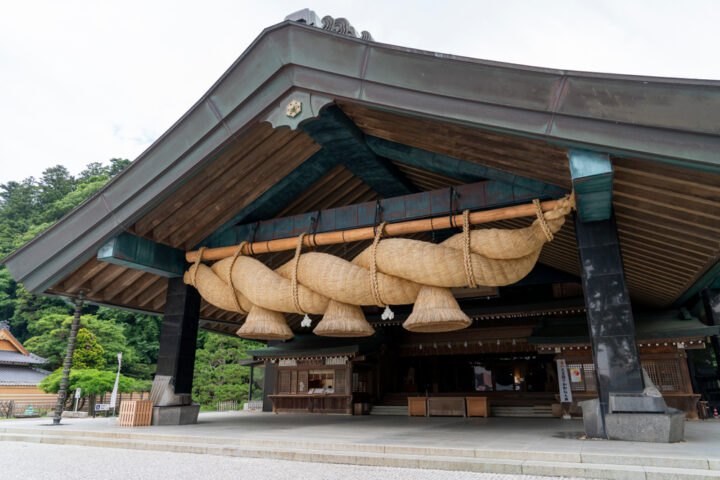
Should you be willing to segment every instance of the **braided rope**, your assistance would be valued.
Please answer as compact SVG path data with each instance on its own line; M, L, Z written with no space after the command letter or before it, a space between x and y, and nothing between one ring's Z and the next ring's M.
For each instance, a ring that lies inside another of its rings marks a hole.
M297 247L296 245L295 255L293 259L292 274L291 273L292 293L293 300L297 313L306 315L306 313L301 307L299 301L298 285L297 274L299 259L302 247L304 237L306 236L306 233L301 233L298 238Z
M471 238L470 233L469 210L463 210L463 260L466 279L469 288L478 288L473 269L471 253Z
M554 235L550 229L545 218L544 212L543 212L540 200L536 198L532 201L535 207L537 218L539 221L540 226L547 239L548 242L550 242L554 239Z
M191 283L193 287L197 288L196 278L199 265L201 263L202 255L206 247L200 247L198 250L195 262L194 261L194 266L195 268L191 279Z
M379 286L377 276L377 260L376 256L377 248L386 224L386 222L381 222L376 230L375 237L371 249L371 263L370 267L371 289L373 297L377 306L382 307L387 307L387 305L382 301L379 290Z
M232 278L232 271L235 263L238 257L242 255L242 249L248 242L244 241L240 243L233 256L228 270L226 283L230 286L234 302L238 312L243 315L249 313L243 309L240 303L238 296L238 291L235 289Z

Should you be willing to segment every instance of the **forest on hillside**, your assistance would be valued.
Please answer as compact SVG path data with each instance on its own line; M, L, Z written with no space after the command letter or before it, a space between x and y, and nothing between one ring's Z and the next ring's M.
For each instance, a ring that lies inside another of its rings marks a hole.
M62 164L46 169L40 178L29 177L20 182L12 181L0 185L0 259L5 257L43 231L99 190L111 179L130 164L130 160L114 158L107 163L93 162L75 177ZM96 380L106 377L104 372L117 371L117 353L122 352L122 374L127 377L127 389L147 389L156 368L161 320L160 316L140 314L112 308L84 305L73 363L74 378L91 377ZM61 366L65 353L73 309L71 300L29 294L22 285L15 282L4 265L0 269L0 321L9 321L12 334L30 351L47 359L46 369L55 371ZM249 368L237 365L237 361L247 357L245 350L261 346L255 342L201 331L198 337L193 395L195 401L207 405L226 400L246 401L249 381Z

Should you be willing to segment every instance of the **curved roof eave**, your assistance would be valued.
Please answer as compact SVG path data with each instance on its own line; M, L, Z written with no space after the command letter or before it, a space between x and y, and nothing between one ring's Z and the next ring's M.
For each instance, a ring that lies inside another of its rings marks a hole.
M582 73L522 66L471 59L386 45L337 34L289 21L267 28L194 106L125 170L96 194L30 242L3 260L15 279L35 294L44 291L81 263L111 237L127 227L204 166L211 157L272 108L292 90L301 90L378 107L539 138L558 144L593 147L606 152L636 155L720 172L720 82Z

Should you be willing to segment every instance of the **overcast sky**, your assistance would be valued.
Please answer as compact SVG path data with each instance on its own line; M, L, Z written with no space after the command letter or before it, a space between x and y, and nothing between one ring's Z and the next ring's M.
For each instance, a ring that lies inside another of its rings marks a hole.
M358 31L368 30L377 41L458 55L539 66L579 70L693 78L720 79L720 1L600 0L554 1L486 0L464 1L321 0L285 1L206 0L40 1L0 0L0 183L41 175L45 168L62 163L75 175L88 163L118 157L134 159L187 110L238 57L263 28L282 21L286 15L307 6L321 16L345 16Z

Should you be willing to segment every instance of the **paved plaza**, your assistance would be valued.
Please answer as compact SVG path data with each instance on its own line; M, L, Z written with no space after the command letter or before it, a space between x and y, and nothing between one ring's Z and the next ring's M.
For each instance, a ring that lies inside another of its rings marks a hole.
M447 471L331 464L231 457L223 457L193 454L167 453L160 455L152 452L79 446L38 444L19 442L5 442L0 449L0 458L3 462L3 478L24 478L30 480L95 480L99 478L107 480L161 479L186 480L202 479L207 480L269 479L276 480L367 480L378 479L401 480L511 480L550 480L556 477L464 472L452 472L452 478Z
M48 458L53 458L55 447L73 446L70 451L83 451L83 446L98 452L98 458L126 458L126 465L135 465L136 454L139 464L169 472L176 467L163 467L162 463L176 457L195 458L191 464L228 465L228 469L258 469L261 475L247 478L286 478L281 476L262 476L267 462L295 461L284 470L298 469L308 475L292 478L323 478L326 471L349 478L369 467L409 467L423 470L428 476L419 477L418 469L412 478L439 478L436 470L590 478L639 479L720 478L720 422L714 420L686 422L685 442L673 444L657 444L584 439L581 421L544 418L480 418L314 415L283 415L241 412L201 413L197 425L124 428L113 425L114 419L65 419L62 426L53 427L49 418L0 421L3 456L23 445L48 448ZM389 476L379 473L377 478L404 478L406 468L401 468ZM452 478L513 478L509 477L457 477ZM360 474L366 479L376 473ZM32 468L45 468L42 462Z

